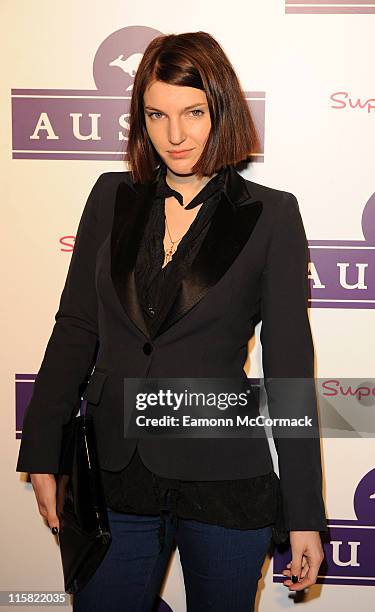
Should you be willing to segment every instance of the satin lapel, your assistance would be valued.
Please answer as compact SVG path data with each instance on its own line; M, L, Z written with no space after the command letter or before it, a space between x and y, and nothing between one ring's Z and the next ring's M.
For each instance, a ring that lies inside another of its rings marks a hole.
M262 203L251 196L247 190L245 181L235 170L231 170L226 189L221 195L207 233L194 260L182 277L171 301L171 305L166 316L153 337L157 337L179 320L206 295L210 288L216 284L233 263L250 237L262 210ZM140 331L150 340L150 335L143 315L141 306L138 298L134 272L136 258L149 214L154 194L155 184L134 189L123 181L117 189L111 238L111 278L118 297L126 313Z
M211 221L211 225L193 262L182 279L175 298L167 315L154 335L158 336L179 320L196 304L203 299L211 287L217 283L233 263L250 237L262 210L262 203L251 196L242 192L242 202L238 190L245 187L237 182L244 180L237 174L239 178L235 185L237 200L235 205L227 199L227 195L223 192Z
M150 338L147 326L144 319L141 306L138 299L134 271L137 254L150 211L154 187L141 187L136 190L132 188L123 181L117 189L111 238L111 278L118 297L126 313L133 322L146 337Z

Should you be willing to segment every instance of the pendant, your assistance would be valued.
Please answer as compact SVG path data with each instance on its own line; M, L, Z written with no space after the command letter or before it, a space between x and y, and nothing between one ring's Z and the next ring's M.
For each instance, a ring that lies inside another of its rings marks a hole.
M173 256L173 245L172 247L168 249L165 253L164 264L166 264L170 262Z

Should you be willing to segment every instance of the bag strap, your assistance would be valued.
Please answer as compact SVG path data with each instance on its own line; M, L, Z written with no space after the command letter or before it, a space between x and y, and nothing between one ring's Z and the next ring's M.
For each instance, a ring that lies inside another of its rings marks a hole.
M88 416L87 400L85 399L81 399L81 403L79 413L80 411L80 415Z

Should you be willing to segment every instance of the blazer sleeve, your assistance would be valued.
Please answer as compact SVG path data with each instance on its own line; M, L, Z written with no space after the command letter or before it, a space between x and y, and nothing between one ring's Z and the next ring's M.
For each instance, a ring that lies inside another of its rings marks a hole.
M291 417L311 417L317 433L314 437L285 437L273 434L278 457L279 471L285 526L287 530L303 530L326 531L326 518L322 492L322 474L317 406L314 382L314 350L308 314L308 244L297 200L293 194L284 192L276 207L266 264L261 278L261 311L262 323L260 335L264 377L270 417L286 416L285 405ZM286 384L286 379L298 379L305 378L303 384Z
M94 366L98 340L97 303L95 284L95 273L96 255L99 244L99 218L104 186L105 173L98 178L89 195L79 223L72 255L64 287L62 292L53 330L47 345L42 363L34 383L32 396L24 416L21 442L16 470L34 473L58 473L62 428L78 410L80 406L80 389Z

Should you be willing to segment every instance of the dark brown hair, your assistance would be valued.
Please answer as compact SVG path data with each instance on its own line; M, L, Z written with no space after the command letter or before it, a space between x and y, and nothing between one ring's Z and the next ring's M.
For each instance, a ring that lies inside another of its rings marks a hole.
M143 98L145 90L155 80L175 85L193 87L203 90L207 97L212 127L204 149L192 172L202 176L210 176L226 165L238 163L247 159L256 151L259 144L255 126L247 103L232 65L218 42L207 32L200 32L165 35L156 37L147 47L138 68L134 81L129 120L130 129L127 149L128 159L134 182L144 183L152 180L156 166L160 162L160 158L150 140L146 129Z

